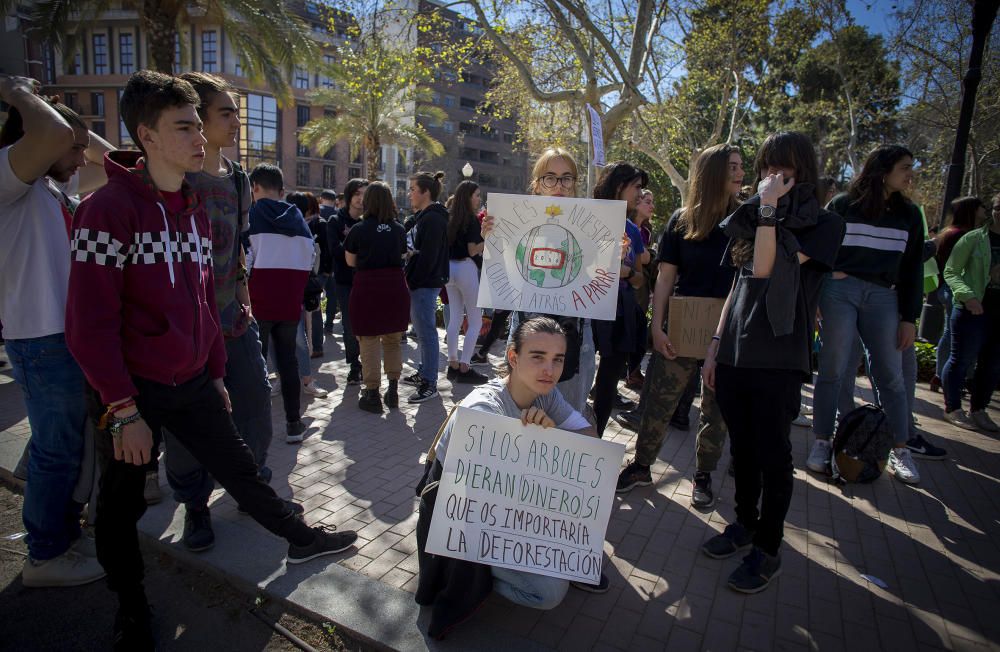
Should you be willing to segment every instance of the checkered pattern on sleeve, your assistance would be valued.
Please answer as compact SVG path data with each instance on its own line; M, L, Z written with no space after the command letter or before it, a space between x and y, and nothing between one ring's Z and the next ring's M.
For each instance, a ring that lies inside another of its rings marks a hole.
M133 250L129 259L130 264L154 264L167 262L167 239L164 232L144 232L135 234ZM194 233L171 233L171 251L173 255L172 262L198 262L198 240ZM211 265L212 258L211 253L212 248L210 238L200 238L202 257L205 265Z
M79 228L74 231L72 250L72 260L78 262L94 262L100 265L123 268L128 255L127 249L123 243L112 237L110 232L87 228Z

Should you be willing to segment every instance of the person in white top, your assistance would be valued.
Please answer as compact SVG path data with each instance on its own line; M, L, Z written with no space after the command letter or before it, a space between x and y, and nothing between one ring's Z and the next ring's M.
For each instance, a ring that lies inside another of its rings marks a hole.
M84 376L67 349L63 332L70 262L70 224L75 204L68 194L93 191L107 180L99 160L111 146L89 132L85 123L70 108L37 94L39 82L21 77L0 78L0 97L11 106L0 136L0 319L3 323L6 349L15 379L22 389L32 435L29 443L28 476L22 513L29 552L21 577L25 586L73 586L97 580L105 574L81 534L78 517L82 507L71 499L81 465L87 412Z

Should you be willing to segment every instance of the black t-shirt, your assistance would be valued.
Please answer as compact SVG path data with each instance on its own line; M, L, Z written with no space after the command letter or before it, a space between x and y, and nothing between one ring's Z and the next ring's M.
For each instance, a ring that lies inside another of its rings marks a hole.
M728 238L719 227L714 228L709 236L703 240L684 239L686 229L680 217L681 213L680 208L670 219L659 243L658 250L658 262L675 265L678 269L678 277L675 293L680 296L725 298L731 289L735 270L726 253Z
M843 219L835 213L821 210L815 226L793 231L799 243L800 251L811 259L800 266L799 288L795 303L793 332L776 338L768 316L766 297L770 282L770 278L753 278L750 263L740 269L721 338L717 359L718 363L745 368L781 369L801 371L806 382L811 374L811 357L814 323L820 290L828 272L832 270L843 235Z
M469 257L468 244L478 244L484 242L481 232L481 226L478 220L474 216L470 216L463 229L459 231L454 242L449 245L449 260L461 260Z
M344 243L345 251L357 255L356 270L369 270L385 268L403 268L403 255L407 250L404 228L395 221L383 224L373 217L367 217L351 228Z

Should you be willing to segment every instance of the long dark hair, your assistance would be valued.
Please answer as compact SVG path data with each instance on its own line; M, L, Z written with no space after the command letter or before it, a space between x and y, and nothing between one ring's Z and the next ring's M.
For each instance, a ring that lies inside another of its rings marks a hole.
M851 182L848 189L848 195L852 204L860 207L862 215L869 219L875 219L882 215L887 205L891 208L897 209L910 202L901 192L895 191L886 199L884 195L885 185L885 177L890 174L898 161L906 157L913 158L913 154L906 148L900 145L887 145L878 147L869 154L865 161L861 171Z
M687 200L679 219L684 226L684 239L700 241L706 239L723 219L737 208L738 202L734 195L729 191L731 180L729 161L731 154L741 152L737 147L721 144L706 149L698 156L691 170Z
M502 377L509 376L512 370L509 361L509 352L513 350L520 355L524 341L528 336L536 334L549 334L565 336L565 331L557 321L549 317L536 317L520 322L515 330L505 351L504 361L498 369L498 376Z
M395 218L396 209L391 189L385 182L375 181L370 183L364 191L363 202L363 217L377 219L380 224L387 224Z
M950 218L948 226L964 230L970 230L976 227L976 215L980 207L986 208L984 204L979 198L972 196L967 196L954 199L950 204Z
M807 136L798 132L780 132L770 134L762 144L755 160L756 179L753 186L754 193L765 176L767 170L770 166L791 168L795 170L795 185L811 183L814 187L817 200L822 204L826 189L820 187L817 157L811 142Z
M605 167L593 190L593 199L615 200L624 186L638 179L642 181L641 185L645 187L648 183L648 176L646 172L625 161L616 161Z
M479 188L478 184L470 180L466 180L458 184L453 195L448 199L447 206L449 213L447 232L448 244L454 244L459 233L463 231L470 222L476 218L472 211L471 204L472 197Z

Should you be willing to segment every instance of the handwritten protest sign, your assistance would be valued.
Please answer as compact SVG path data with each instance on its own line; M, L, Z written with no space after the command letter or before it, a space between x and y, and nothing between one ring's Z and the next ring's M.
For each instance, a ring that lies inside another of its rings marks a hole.
M604 538L612 507L615 485L625 449L624 445L552 428L522 425L519 420L467 408L458 408L448 446L426 545L429 553L572 580L595 582L600 578Z
M614 321L617 305L619 272L621 257L620 245L624 229L626 203L621 201L496 194L490 193L489 211L496 221L494 230L486 241L478 307L543 313Z
M699 359L704 359L712 337L717 329L725 299L702 297L693 297L671 296L668 311L668 336L678 356Z

